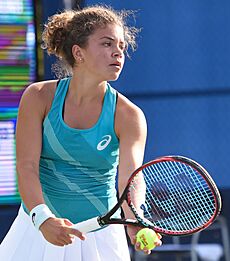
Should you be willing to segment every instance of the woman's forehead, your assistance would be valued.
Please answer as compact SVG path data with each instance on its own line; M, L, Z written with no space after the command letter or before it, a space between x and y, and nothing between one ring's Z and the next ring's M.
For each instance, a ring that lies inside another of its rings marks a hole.
M124 30L120 25L114 24L109 24L104 27L99 27L101 28L96 29L92 35L92 38L96 38L99 39L105 37L109 37L122 40L124 39Z

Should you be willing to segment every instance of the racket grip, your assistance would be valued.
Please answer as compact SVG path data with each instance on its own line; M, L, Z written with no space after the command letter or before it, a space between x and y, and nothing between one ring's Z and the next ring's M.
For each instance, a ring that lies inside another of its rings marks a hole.
M79 230L80 232L87 233L97 229L101 228L101 226L98 222L98 217L94 217L94 218L89 219L85 221L83 221L73 225L73 228Z

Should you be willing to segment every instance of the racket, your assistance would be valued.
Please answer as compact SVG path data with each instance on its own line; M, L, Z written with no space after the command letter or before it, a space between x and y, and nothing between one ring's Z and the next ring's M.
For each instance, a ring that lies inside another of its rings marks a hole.
M206 170L199 164L193 160L182 156L164 156L151 161L143 165L133 172L128 181L127 185L117 203L108 213L73 225L74 228L86 233L100 228L110 224L116 224L133 225L142 228L150 228L159 233L166 235L176 236L193 234L206 228L213 223L220 212L221 208L221 196L213 180ZM113 214L122 207L125 200L136 218L133 219L119 218L113 218Z

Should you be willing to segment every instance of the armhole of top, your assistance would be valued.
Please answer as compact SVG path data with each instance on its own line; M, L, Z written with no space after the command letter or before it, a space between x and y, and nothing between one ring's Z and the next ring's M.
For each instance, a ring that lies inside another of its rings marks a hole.
M51 104L50 108L48 112L44 118L43 123L43 125L50 112L53 106L56 95L57 97L59 82L60 84L61 79L58 79L56 83L56 87L53 99L51 103Z
M118 98L118 92L116 90L116 104L117 106Z
M114 126L113 124L114 127L113 128L114 134L118 142L119 140L119 139L116 132L115 127L115 121L116 109L118 101L118 91L116 91L116 97L115 106L114 111L115 109L114 114Z
M59 78L56 85L56 89L57 88L60 82L60 80Z

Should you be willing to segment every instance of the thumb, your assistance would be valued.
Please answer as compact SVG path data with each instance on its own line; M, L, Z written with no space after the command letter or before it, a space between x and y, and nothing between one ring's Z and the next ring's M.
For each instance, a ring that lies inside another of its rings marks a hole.
M73 224L70 220L66 219L64 219L64 221L65 225L70 226L74 225Z

